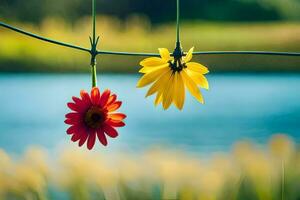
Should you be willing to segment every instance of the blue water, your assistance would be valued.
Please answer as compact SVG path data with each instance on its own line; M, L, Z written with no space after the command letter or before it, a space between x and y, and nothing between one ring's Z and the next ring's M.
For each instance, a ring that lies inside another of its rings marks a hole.
M206 102L204 106L196 102L192 97L188 96L186 101L184 110L181 112L173 108L164 112L161 107L154 107L152 98L144 99L146 89L136 89L135 85L139 77L135 75L99 75L99 85L101 89L108 88L118 94L123 103L121 111L127 114L126 127L119 129L120 137L109 140L109 146L105 148L97 144L96 148L104 151L121 150L141 151L156 146L161 146L176 149L181 149L193 152L209 152L229 150L235 141L247 138L260 143L265 143L273 133L285 133L294 138L296 142L300 142L300 75L287 74L263 75L247 74L219 74L208 76L211 88L209 92L203 91ZM68 111L66 104L73 95L78 96L80 89L89 89L90 79L88 75L26 74L0 74L0 148L16 153L24 151L28 146L39 145L51 150L66 145L77 145L70 142L70 137L65 132L67 127L64 123L64 116Z

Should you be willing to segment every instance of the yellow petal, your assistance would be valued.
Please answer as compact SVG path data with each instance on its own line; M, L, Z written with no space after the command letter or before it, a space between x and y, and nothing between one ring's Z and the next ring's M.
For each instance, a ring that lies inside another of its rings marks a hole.
M209 90L209 84L205 76L199 73L192 71L188 69L186 69L187 74L189 75L194 82L202 88L207 89L205 90Z
M151 67L144 67L140 69L139 72L140 73L144 73L145 74L150 72L154 69Z
M170 79L172 75L172 71L170 70L167 74L165 79L163 79L159 87L157 95L155 101L155 106L156 106L162 102L163 100L163 94L165 90L169 80Z
M183 58L185 63L187 63L191 61L193 56L194 47L193 47L188 51L187 55Z
M143 87L150 84L159 78L161 75L170 70L170 68L168 67L164 67L162 68L158 68L158 69L145 74L138 82L137 85L137 87Z
M141 66L146 67L153 67L161 65L166 64L166 61L161 58L157 57L149 57L151 58L147 58L141 61L140 64Z
M197 72L201 74L205 74L209 73L209 72L208 68L203 65L199 63L193 62L188 62L190 63L186 63L186 65L189 70Z
M162 101L162 93L160 92L158 92L155 100L155 106L159 105Z
M159 48L158 51L159 49L159 53L162 59L166 62L169 62L167 61L171 60L171 58L169 50L165 48Z
M178 90L177 92L178 85L177 87L178 83L178 72L176 71L174 75L174 87L173 98L173 102L176 107L176 103L174 102L177 102Z
M182 110L184 104L185 98L185 90L183 81L180 73L176 72L175 77L175 83L174 88L175 86L174 95L174 103L176 107L180 110Z
M150 96L159 90L161 87L162 86L167 82L170 76L171 70L171 68L169 71L165 73L151 86L146 95L146 97Z
M144 67L139 70L140 73L145 73L145 74L158 69L161 68L170 66L169 65L169 63L168 63L166 64L165 64L153 67Z
M173 72L170 78L165 87L163 94L163 107L165 110L169 108L173 100L174 83L174 75Z
M204 101L199 89L196 84L192 79L186 72L185 70L182 70L180 74L181 74L183 79L184 83L190 92L199 102L203 104L204 102Z

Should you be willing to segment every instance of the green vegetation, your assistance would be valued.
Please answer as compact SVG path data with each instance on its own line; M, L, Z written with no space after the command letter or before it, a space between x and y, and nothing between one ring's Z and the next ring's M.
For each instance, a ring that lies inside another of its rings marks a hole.
M209 156L209 158L185 152L165 149L154 149L138 154L119 152L104 153L103 149L93 152L89 152L76 148L57 149L59 157L49 154L41 148L33 147L29 148L25 154L18 159L0 150L0 198L20 200L25 199L56 199L89 200L97 199L118 200L152 200L167 199L190 200L196 199L215 200L298 200L300 196L300 152L291 139L284 135L276 135L271 138L268 145L260 146L245 141L236 143L230 153L220 153Z
M299 0L187 0L182 0L181 6L182 8L182 19L187 20L192 20L199 19L206 20L229 21L263 21L300 20L300 4ZM75 22L83 16L90 16L91 12L91 0L30 0L1 0L0 7L0 18L37 23L41 23L46 17L61 17L65 19L69 22ZM175 18L176 0L162 0L115 0L103 1L97 0L97 13L104 15L113 15L123 20L134 14L146 16L152 23L158 24L168 22L174 22Z
M190 21L182 24L182 41L185 51L194 45L196 51L233 50L255 50L278 51L300 51L300 24L291 22L287 23L282 22L262 23L210 23L202 21ZM0 28L0 71L13 72L88 72L90 59L89 55L84 53L35 40L11 31ZM97 31L100 36L99 49L106 50L153 52L157 52L157 48L162 47L166 47L173 51L175 38L175 28L174 24L164 24L156 26L152 26L148 21L140 17L133 17L124 22L121 21L116 18L100 16L98 18ZM195 59L209 67L213 71L300 71L300 61L299 57L293 57L249 56L222 56L197 56ZM15 25L38 34L59 40L89 47L89 42L88 38L91 31L90 18L84 18L71 25L58 19L47 19L39 27L31 24L20 23ZM129 57L104 55L98 57L98 66L99 72L136 72L139 67L138 64L142 57Z

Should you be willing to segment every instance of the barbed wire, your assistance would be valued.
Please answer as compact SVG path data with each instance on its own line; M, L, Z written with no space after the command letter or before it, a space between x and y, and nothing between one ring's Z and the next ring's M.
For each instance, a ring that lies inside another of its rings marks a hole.
M128 56L143 56L141 57L150 56L161 56L157 53L133 52L108 51L102 50L97 50L97 46L99 38L100 37L96 37L96 13L95 0L92 0L92 37L90 37L91 47L87 48L80 46L48 38L32 33L2 22L0 22L0 26L30 37L46 42L82 51L87 52L91 54L91 65L95 64L97 55L105 55ZM281 56L300 56L300 52L284 52L262 51L201 51L199 52L194 52L193 55L260 55ZM179 24L180 16L180 0L175 0L177 1L176 31L176 45L180 47L180 22ZM173 56L173 53L170 54Z
M300 52L280 52L258 51L203 51L201 52L195 52L192 54L197 55L239 55L243 54L243 55L247 54L249 55L253 54L258 55L265 55L286 56L300 56ZM29 32L23 30L7 24L2 22L0 22L0 26L28 36L37 39L47 42L66 47L90 53L91 49L86 48L72 44L67 43L51 39ZM132 52L105 51L99 50L98 50L97 51L97 55L101 54L103 55L107 54L111 55L128 56L159 56L159 54L157 53Z
M23 29L17 28L15 27L2 22L0 22L0 26L11 30L28 36L36 39L51 43L58 45L75 49L87 52L90 52L90 49L89 49L75 45L51 39L41 36L38 35L27 31L21 30Z

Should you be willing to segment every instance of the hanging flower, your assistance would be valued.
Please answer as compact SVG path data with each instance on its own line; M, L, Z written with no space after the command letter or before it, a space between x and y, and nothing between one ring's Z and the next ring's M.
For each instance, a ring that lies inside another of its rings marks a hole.
M101 96L99 89L95 86L91 91L91 96L86 91L82 90L80 93L81 98L76 97L72 97L73 101L67 104L68 106L73 112L67 114L66 117L65 123L72 126L67 129L67 134L72 135L71 141L75 142L79 141L79 146L82 146L87 140L87 148L91 150L94 146L97 136L101 144L105 146L108 144L107 140L106 135L112 138L116 138L118 134L116 127L122 127L126 125L122 120L126 119L126 115L121 113L113 113L121 106L122 102L117 100L117 96L115 94L111 94L110 90L105 90Z
M200 91L198 87L200 87L208 90L209 86L208 82L204 75L210 71L206 67L198 63L194 62L190 62L192 58L194 48L190 49L186 56L181 56L171 57L168 49L164 48L160 48L159 51L161 58L157 57L153 57L147 58L140 62L140 64L143 68L139 72L144 74L137 84L137 87L143 87L153 83L148 92L145 97L147 97L156 93L155 105L162 103L164 110L168 109L173 102L176 107L181 110L183 107L185 99L185 86L189 91L197 100L203 104L204 100Z

